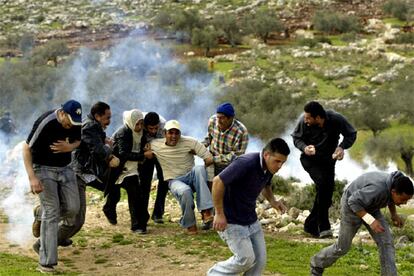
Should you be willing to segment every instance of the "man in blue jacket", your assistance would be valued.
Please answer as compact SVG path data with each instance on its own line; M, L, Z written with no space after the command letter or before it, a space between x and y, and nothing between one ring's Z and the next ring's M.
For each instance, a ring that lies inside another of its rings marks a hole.
M403 225L402 219L397 215L395 206L406 204L408 200L412 198L413 194L413 184L409 178L404 176L401 172L397 171L390 174L381 172L371 172L362 175L351 183L345 191L341 200L341 219L340 230L338 240L335 244L325 248L311 258L311 275L314 276L322 275L324 269L332 265L338 259L349 251L353 238L363 223L367 228L379 249L381 269L381 275L386 276L392 276L397 275L397 271L395 263L395 250L390 229L380 209L388 206L393 224L399 227Z

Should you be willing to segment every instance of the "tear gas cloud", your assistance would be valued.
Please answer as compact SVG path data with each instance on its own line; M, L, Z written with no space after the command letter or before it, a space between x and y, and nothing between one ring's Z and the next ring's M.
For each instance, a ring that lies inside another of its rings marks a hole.
M89 111L91 106L98 101L105 101L111 106L112 114L112 123L106 131L109 136L122 124L122 111L137 108L143 111L155 111L167 119L176 119L181 122L183 135L190 135L200 140L206 135L208 118L215 113L216 97L220 92L213 75L204 75L190 74L187 67L174 58L168 48L148 38L142 36L132 35L108 50L99 52L94 50L84 48L75 53L74 58L65 62L65 73L57 87L56 92L50 99L45 96L45 102L41 108L30 106L21 106L21 112L28 111L24 121L15 123L19 127L19 134L9 145L17 145L16 141L25 140L35 119L47 110L43 107L57 108L65 101L72 98L82 103L84 118ZM5 143L1 143L0 157L2 164L0 187L1 200L0 207L7 216L9 221L8 239L14 243L23 244L31 240L31 225L33 218L31 211L37 198L29 194L29 184L21 156L21 145L7 147ZM301 167L299 159L299 151L294 148L289 130L284 136L290 147L292 152L280 173L283 177L292 176L299 179L304 183L311 183L310 179ZM337 177L352 180L365 170L347 158L337 164ZM251 137L248 152L255 151L260 151L264 143L255 137Z

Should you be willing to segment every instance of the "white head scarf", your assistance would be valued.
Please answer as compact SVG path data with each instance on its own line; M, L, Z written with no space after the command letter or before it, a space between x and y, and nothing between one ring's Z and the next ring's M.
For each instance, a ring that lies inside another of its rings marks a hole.
M136 123L140 120L143 120L143 114L140 110L136 109L131 109L133 110L125 111L123 113L123 121L126 126L130 129L132 130L133 136L133 151L137 151L137 153L140 149L140 145L143 132L142 128L140 132L136 132L134 131Z

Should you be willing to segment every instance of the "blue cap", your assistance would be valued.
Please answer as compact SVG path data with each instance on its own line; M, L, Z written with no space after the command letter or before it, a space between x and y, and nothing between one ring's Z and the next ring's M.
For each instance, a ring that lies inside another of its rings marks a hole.
M228 117L233 117L235 116L235 112L233 107L230 103L226 102L221 104L217 107L217 113L221 113L227 116Z
M62 109L66 114L67 112L70 121L72 125L79 126L77 125L82 125L82 108L80 103L74 100L69 100L62 105Z

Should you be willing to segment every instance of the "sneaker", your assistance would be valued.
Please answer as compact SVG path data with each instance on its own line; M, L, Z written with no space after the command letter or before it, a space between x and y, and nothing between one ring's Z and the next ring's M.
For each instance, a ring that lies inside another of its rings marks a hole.
M332 230L328 229L328 230L321 231L319 235L320 240L321 239L328 238L332 238L333 236Z
M40 247L40 240L37 240L32 246L32 248L35 252L36 253L39 255Z
M41 220L38 220L40 208L40 204L33 209L34 221L32 225L32 233L35 238L39 238L40 236Z
M36 270L42 273L52 273L56 272L55 268L52 266L45 265L41 265L39 264Z
M147 234L147 230L145 229L136 229L131 232L141 235L143 235Z
M323 268L315 267L311 266L311 268L310 275L313 276L322 276L324 271L324 269Z
M187 234L192 235L196 235L198 233L197 228L197 227L198 226L194 225L187 228Z
M70 239L64 239L60 241L58 241L58 246L66 247L72 245L73 243L74 242Z
M163 224L164 222L162 218L163 217L159 217L153 216L152 219L154 222L155 223L159 224Z

